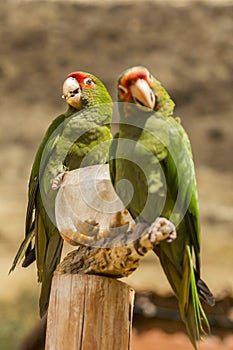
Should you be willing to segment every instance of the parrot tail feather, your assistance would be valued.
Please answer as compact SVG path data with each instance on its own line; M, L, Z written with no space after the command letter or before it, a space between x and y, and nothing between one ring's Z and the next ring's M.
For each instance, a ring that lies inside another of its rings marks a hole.
M199 296L206 304L210 306L214 306L215 304L215 300L212 293L211 292L205 282L201 279L196 276L196 283L198 291Z
M36 260L35 250L35 246L34 248L31 248L31 246L29 246L30 250L29 248L26 253L25 258L22 264L22 268L23 266L24 268L28 266L33 262Z
M186 249L187 254L184 254L184 273L182 278L179 296L179 303L181 315L186 325L187 331L190 339L195 349L196 349L196 340L201 340L201 336L206 334L210 332L210 328L208 320L202 306L199 298L200 290L202 294L206 286L209 292L208 287L199 279L197 284L190 247L187 244ZM206 328L207 332L203 329Z
M33 239L35 234L34 229L32 229L21 244L15 257L11 267L9 271L9 274L14 270L17 264L21 262L25 255L27 254L28 248L30 249L31 242ZM34 258L33 262L35 260ZM27 267L29 265L28 263ZM23 265L24 267L24 262Z
M41 275L41 280L42 284L41 289L39 303L40 312L40 316L43 317L47 311L48 308L50 292L53 275L53 273L60 261L63 244L63 240L58 232L54 231L54 233L51 237L47 246L47 251L45 257L45 261L43 267L44 269Z
M181 266L175 263L172 245L164 245L160 244L154 251L159 256L161 264L171 286L178 300L181 317L185 323L188 335L195 349L197 349L196 341L201 340L202 336L210 332L209 324L200 300L202 298L210 304L213 305L214 299L206 284L199 278L195 270L190 246L186 243L182 259L182 264Z

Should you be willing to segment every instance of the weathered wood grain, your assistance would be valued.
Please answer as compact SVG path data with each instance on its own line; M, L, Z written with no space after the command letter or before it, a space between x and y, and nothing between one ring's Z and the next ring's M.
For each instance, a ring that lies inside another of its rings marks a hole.
M130 350L130 337L131 329L134 292L130 287L123 283L114 279L99 276L79 274L67 274L63 275L55 275L53 279L48 314L46 343L45 350Z

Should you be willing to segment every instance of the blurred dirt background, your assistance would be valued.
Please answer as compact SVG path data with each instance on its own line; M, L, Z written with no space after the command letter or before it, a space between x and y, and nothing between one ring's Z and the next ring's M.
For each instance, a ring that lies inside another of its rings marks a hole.
M218 299L226 301L211 312L216 316L226 320L219 326L213 327L213 334L199 349L233 349L232 323L233 317L232 289L233 285L232 269L233 265L233 207L232 174L233 165L232 118L232 60L233 5L231 1L141 1L81 1L9 1L0 2L0 119L0 142L1 146L0 191L0 274L2 286L0 290L0 349L16 349L21 340L38 318L37 298L39 289L34 265L26 270L19 268L8 277L10 265L24 233L24 220L29 172L38 145L49 123L66 108L61 96L61 86L68 72L79 70L90 71L102 79L116 101L115 81L122 70L134 65L144 65L161 81L176 102L175 114L181 117L192 143L198 182L202 228L202 245L203 277ZM192 348L181 324L174 321L150 321L136 317L131 350L148 349L164 349L188 350ZM170 290L156 258L150 255L142 263L140 269L126 281L140 291L144 290L155 291L164 297Z

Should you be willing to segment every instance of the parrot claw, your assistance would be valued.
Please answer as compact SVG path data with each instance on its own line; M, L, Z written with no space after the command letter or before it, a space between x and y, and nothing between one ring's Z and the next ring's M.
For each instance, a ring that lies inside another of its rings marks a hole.
M66 172L63 172L61 173L55 177L55 178L52 182L51 189L54 191L58 190L60 187L62 183L65 173Z
M176 229L173 223L167 219L162 217L158 217L151 225L148 230L148 232L151 243L159 244L161 241L165 240L170 243L174 240L176 239L177 235Z

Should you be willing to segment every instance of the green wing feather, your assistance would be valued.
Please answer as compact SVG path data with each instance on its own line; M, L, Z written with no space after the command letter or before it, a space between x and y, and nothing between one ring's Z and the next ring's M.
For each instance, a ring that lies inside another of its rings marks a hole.
M36 258L38 271L38 280L42 283L40 301L40 312L42 316L47 310L52 273L60 259L62 248L62 240L57 229L50 220L43 206L40 194L40 178L42 176L48 160L56 146L59 134L61 134L63 129L63 121L73 113L73 109L69 108L66 113L62 114L53 121L48 129L38 150L33 164L29 183L28 194L28 204L26 213L25 230L25 238L20 247L13 262L10 272L13 271L17 264L24 258L23 265L25 267L29 266ZM34 238L36 240L35 244L36 248L31 246ZM41 164L42 156L46 154ZM48 239L52 236L54 236L53 240Z
M109 169L110 173L111 181L114 187L115 185L116 167L116 155L118 140L119 136L119 132L115 134L110 146L109 151Z
M67 112L59 116L52 122L45 135L40 145L35 158L32 168L29 182L28 191L28 202L26 214L25 227L25 238L18 250L12 265L10 272L14 270L17 264L21 262L24 257L25 260L23 266L27 266L35 260L35 251L32 249L31 244L32 241L35 236L35 220L34 213L37 208L37 197L39 189L39 172L43 173L46 162L43 166L41 163L41 158L45 147L49 140L50 150L47 144L47 157L49 157L55 145L55 140L51 140L51 136L54 132L62 123L67 116L71 114L71 108Z
M135 219L151 223L159 216L164 216L173 222L177 228L178 237L172 244L163 242L155 248L155 253L159 256L161 264L172 288L179 301L179 308L190 338L195 348L196 341L203 332L202 319L209 329L208 322L199 299L199 295L209 303L213 305L213 298L208 288L200 278L200 231L196 183L190 143L184 130L178 121L171 117L165 119L161 113L149 115L142 131L138 134L128 125L121 124L118 145L112 146L112 151L116 159L111 164L111 175L115 188L117 188L117 181L125 178L131 182L136 190L132 199L127 207ZM127 189L119 189L118 193L123 202L127 203ZM136 143L131 146L125 141L129 136ZM138 164L142 167L143 171L138 168ZM147 209L143 208L146 202ZM142 176L142 171L147 176Z
M163 268L168 279L179 301L179 306L182 317L186 325L189 337L196 349L196 340L200 339L201 335L204 331L202 321L206 324L207 329L209 329L209 324L200 302L199 295L213 306L213 298L208 288L200 278L200 230L197 193L195 176L191 150L188 138L181 125L174 118L169 118L168 124L171 131L169 135L169 143L167 156L162 160L162 164L166 177L168 189L168 194L176 201L178 211L183 212L184 216L180 218L176 216L176 212L170 216L164 211L163 216L167 217L177 225L177 229L178 237L171 245L163 241L155 250L159 257ZM178 193L181 194L179 198Z

